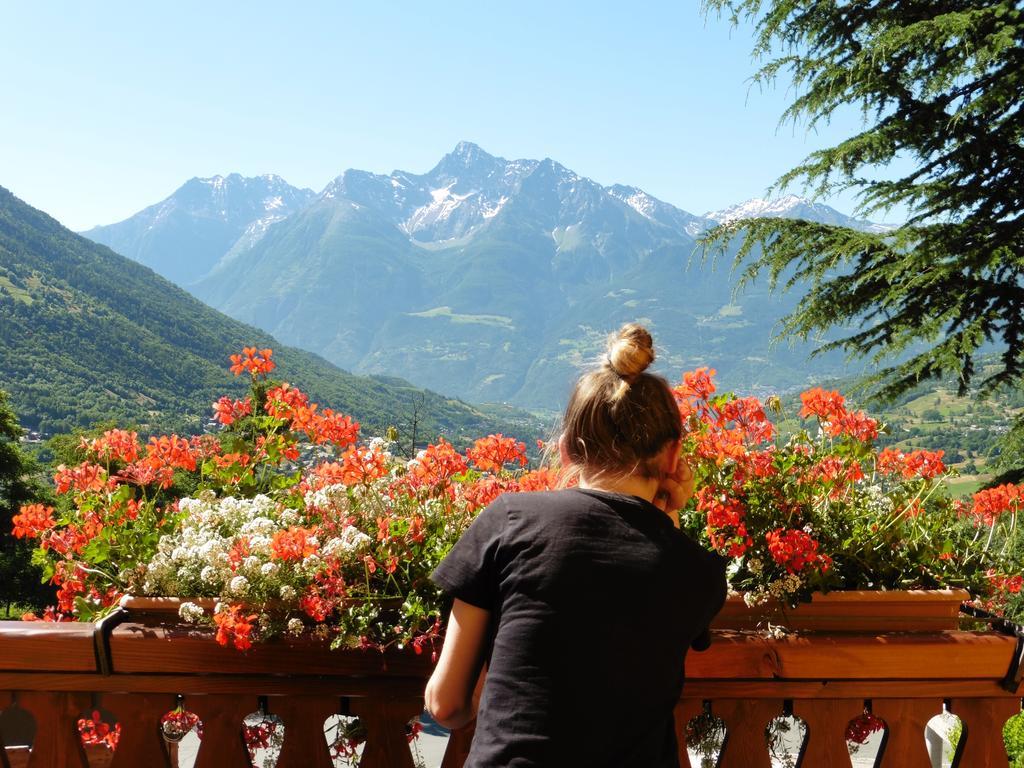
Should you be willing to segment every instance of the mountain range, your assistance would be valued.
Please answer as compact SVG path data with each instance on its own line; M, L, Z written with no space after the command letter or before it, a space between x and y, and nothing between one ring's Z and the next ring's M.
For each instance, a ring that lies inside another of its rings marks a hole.
M407 451L415 428L419 446L441 434L458 443L493 432L514 434L525 440L542 432L531 416L508 409L486 412L458 400L420 389L398 378L355 376L311 353L283 345L268 334L223 315L145 267L62 227L58 222L0 187L0 389L6 390L24 426L44 432L57 432L105 421L138 426L142 431L173 430L201 431L211 413L210 404L223 393L239 397L246 383L228 373L228 355L250 345L273 348L279 376L304 390L323 405L352 415L364 425L364 434L381 434L390 425L400 428L400 445Z
M397 171L387 175L349 169L316 194L285 185L278 177L192 179L167 199L122 222L84 233L165 275L220 311L356 372L397 375L423 386L478 402L505 402L536 409L560 408L579 369L599 354L605 334L627 320L649 324L659 345L662 371L674 379L683 368L714 366L727 386L753 392L791 388L845 371L839 354L807 360L810 345L770 345L772 330L797 297L771 294L757 284L734 296L730 271L703 265L695 238L717 222L758 215L797 217L867 229L878 227L799 197L752 201L703 215L693 215L628 185L604 186L551 160L505 160L463 141L426 174Z
M212 267L253 246L265 233L268 227L307 205L316 196L312 190L294 188L279 177L271 174L252 178L231 174L204 179L193 178L162 202L146 208L125 221L108 227L99 226L83 233L87 237L150 267L167 279L182 285L193 283L209 272Z

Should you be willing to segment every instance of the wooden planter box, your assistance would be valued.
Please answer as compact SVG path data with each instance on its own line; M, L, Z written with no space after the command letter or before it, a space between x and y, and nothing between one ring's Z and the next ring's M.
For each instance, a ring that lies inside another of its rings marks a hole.
M810 603L802 603L793 608L777 601L754 607L747 606L740 594L730 594L723 609L712 623L714 629L767 629L769 625L800 631L856 632L935 631L959 629L959 606L971 596L964 590L837 591L814 594Z
M939 590L891 590L887 591L855 590L814 593L811 602L792 607L776 601L752 607L745 604L742 594L730 593L722 610L711 624L714 629L757 630L777 626L796 631L858 632L931 631L954 630L960 628L960 605L971 598L967 591L959 589ZM120 601L121 607L129 611L132 621L148 624L181 624L177 612L184 598L127 596ZM199 598L190 600L211 613L219 600L215 598Z

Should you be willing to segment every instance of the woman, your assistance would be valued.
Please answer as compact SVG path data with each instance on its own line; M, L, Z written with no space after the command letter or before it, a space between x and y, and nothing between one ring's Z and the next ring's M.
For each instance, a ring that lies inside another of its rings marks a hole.
M706 646L708 624L724 603L725 591L724 560L698 546L678 530L678 511L693 494L693 475L680 455L682 432L679 410L665 379L645 372L654 358L652 336L639 325L627 325L610 338L604 363L578 380L566 411L559 447L562 465L578 475L578 487L549 492L505 494L483 511L433 574L434 581L455 599L443 649L425 693L427 709L444 725L457 728L478 717L467 768L499 767L678 768L673 709L681 694L687 648Z

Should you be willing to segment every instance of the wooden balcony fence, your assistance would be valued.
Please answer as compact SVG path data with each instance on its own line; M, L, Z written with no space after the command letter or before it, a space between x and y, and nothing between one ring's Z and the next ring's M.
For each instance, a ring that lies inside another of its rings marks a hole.
M121 726L119 745L107 761L112 768L175 767L178 751L161 736L160 719L180 701L202 721L203 733L195 768L239 768L253 764L241 737L242 719L261 708L282 720L285 732L277 768L333 768L324 734L324 721L339 712L358 716L367 733L361 768L413 768L405 725L422 710L422 689L431 667L430 658L405 652L386 656L369 652L333 652L311 640L293 639L258 645L245 654L215 644L208 630L109 622L105 625L0 622L0 732L12 733L11 718L34 718L35 734L31 750L9 743L3 753L4 768L78 768L99 763L81 747L76 722L95 708L111 714ZM690 719L706 711L723 720L728 733L719 765L725 768L771 768L764 732L768 722L785 712L803 719L807 729L800 766L851 766L844 733L849 722L864 711L865 701L888 728L878 765L887 768L932 768L923 736L927 721L945 706L963 722L958 765L970 768L1008 765L1000 731L1007 719L1022 711L1022 639L990 631L955 631L873 634L804 633L773 640L752 632L716 630L710 650L688 656L686 689L676 717L681 745ZM442 765L446 768L462 766L472 734L466 731L452 734ZM680 747L681 765L690 766L684 745Z

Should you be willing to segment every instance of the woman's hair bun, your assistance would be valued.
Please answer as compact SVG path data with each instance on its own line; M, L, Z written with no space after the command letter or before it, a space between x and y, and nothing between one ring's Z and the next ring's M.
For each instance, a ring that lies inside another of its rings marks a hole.
M625 324L617 333L609 335L606 362L613 372L624 379L631 380L643 373L655 359L652 335L641 325L634 323Z

